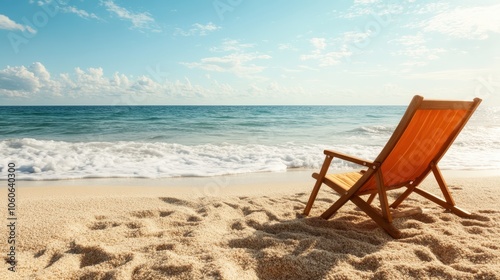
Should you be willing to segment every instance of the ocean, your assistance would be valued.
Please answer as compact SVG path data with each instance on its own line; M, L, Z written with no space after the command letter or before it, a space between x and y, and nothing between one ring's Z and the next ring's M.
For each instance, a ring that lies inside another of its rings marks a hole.
M7 178L8 163L14 163L17 168L17 180L53 180L91 178L155 178L208 176L260 172L282 172L296 168L318 169L324 160L323 149L331 149L370 160L374 159L388 140L404 112L407 106L17 106L0 108L0 178ZM440 163L441 169L464 170L500 170L500 108L480 107ZM339 170L351 169L358 166L336 160L331 168Z

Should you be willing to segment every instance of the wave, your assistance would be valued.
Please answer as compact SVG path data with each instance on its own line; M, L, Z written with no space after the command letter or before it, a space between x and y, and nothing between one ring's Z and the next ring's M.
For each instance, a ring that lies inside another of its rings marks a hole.
M17 178L24 180L51 180L93 178L152 178L213 176L259 172L281 172L294 168L318 169L324 160L323 150L328 148L373 161L383 146L375 146L356 144L330 146L315 144L300 144L291 142L277 145L245 144L222 143L218 144L184 145L174 143L125 141L109 142L71 142L25 138L23 139L12 139L0 141L0 177L6 178L7 167L10 162L15 163L17 170ZM500 169L500 149L477 149L472 146L454 145L443 159L441 167L447 169ZM335 159L331 170L341 170L359 168L359 166Z
M136 178L153 178L211 176L258 172L275 172L284 171L290 168L318 168L324 159L322 151L328 147L317 145L302 145L291 143L276 145L234 144L224 143L218 144L186 145L158 142L153 143L128 141L110 142L71 142L48 140L38 140L29 138L0 141L0 172L4 172L10 161L17 165L18 178L26 180L46 180L113 177ZM344 163L339 163L338 168L350 168ZM354 147L351 152L361 151L360 147ZM372 152L366 152L365 157L376 151L372 148ZM364 156L358 152L356 156Z
M380 135L380 134L384 135L388 135L392 134L395 128L394 126L372 125L374 126L363 126L347 131L347 133L357 134L361 133L362 134L375 134Z

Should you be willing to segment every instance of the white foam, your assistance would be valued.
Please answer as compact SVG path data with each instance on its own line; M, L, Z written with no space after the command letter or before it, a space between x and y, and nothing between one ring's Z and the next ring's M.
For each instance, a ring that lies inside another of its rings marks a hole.
M369 160L373 160L381 150L382 146L365 145L357 144L332 146L285 143L277 145L239 144L220 143L222 144L185 145L159 142L155 143L127 141L113 142L67 142L26 138L0 141L0 175L6 179L6 167L10 161L17 165L17 178L27 180L47 180L89 178L110 178L114 177L135 178L158 178L188 176L207 176L259 172L281 172L291 168L309 168L318 169L324 160L323 150L328 148ZM483 169L500 168L500 153L496 151L496 161L487 161L482 158L491 155L492 151L485 149L480 150L459 145L452 148L442 162L441 167L451 169ZM332 168L342 169L358 167L343 161L335 160Z

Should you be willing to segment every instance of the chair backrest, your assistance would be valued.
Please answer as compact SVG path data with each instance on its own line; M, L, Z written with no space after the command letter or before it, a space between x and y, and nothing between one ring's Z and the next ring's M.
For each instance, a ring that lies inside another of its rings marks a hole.
M454 101L424 100L423 97L417 95L412 100L399 124L391 137L375 161L382 170L384 185L389 189L402 187L411 183L417 185L430 173L432 164L437 164L465 125L482 100L476 97L473 101ZM359 189L357 193L368 193L377 190L374 176L369 177L364 185Z

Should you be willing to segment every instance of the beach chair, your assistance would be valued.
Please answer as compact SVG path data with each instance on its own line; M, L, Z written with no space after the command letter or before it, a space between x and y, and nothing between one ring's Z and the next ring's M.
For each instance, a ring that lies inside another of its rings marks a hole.
M309 214L320 188L324 184L336 191L340 196L333 205L320 216L327 220L348 201L352 201L356 205L394 238L400 238L400 232L392 225L392 221L395 217L390 208L396 209L410 194L416 193L428 199L461 217L468 217L470 213L456 206L438 166L439 161L446 152L480 103L482 99L476 98L471 102L465 101L454 101L426 100L418 95L413 98L395 131L381 152L373 162L329 150L324 151L326 157L319 173L312 174L316 182L304 211L305 216ZM327 174L329 168L333 158L336 158L364 166L362 171L337 174ZM420 188L420 183L432 172L444 197L440 197ZM389 205L387 191L402 187L407 187L393 203ZM380 210L371 205L377 194L380 201ZM370 195L366 201L360 196Z

